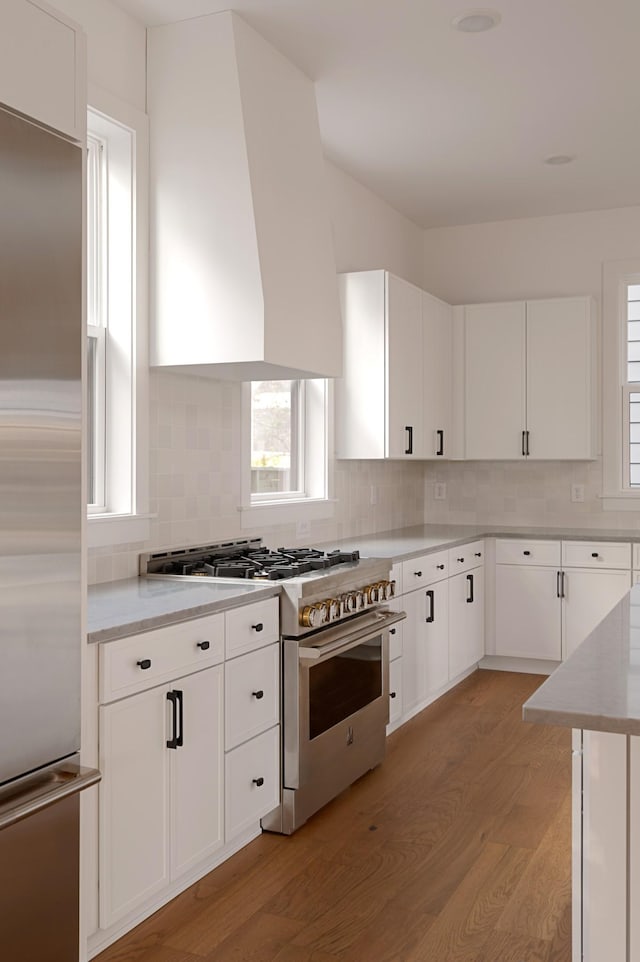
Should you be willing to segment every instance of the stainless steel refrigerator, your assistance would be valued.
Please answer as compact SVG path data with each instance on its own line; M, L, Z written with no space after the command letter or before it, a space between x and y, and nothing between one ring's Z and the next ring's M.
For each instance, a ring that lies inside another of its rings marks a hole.
M82 352L84 344L82 325L82 148L0 108L0 953L3 958L39 962L71 962L78 957L78 791L96 781L98 774L80 769L81 545L82 496L81 481Z

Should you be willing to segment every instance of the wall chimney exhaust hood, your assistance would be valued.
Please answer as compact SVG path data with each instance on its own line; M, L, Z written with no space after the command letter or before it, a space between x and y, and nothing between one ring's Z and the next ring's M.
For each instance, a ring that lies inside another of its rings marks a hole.
M148 106L150 119L151 251L151 362L154 366L218 378L245 380L269 378L334 377L341 374L342 335L336 271L325 183L325 172L313 83L233 12L225 12L149 29Z

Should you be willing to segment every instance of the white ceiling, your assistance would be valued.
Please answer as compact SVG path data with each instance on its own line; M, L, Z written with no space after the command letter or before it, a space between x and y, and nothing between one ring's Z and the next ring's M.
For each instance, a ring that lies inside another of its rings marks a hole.
M452 30L450 19L474 7L463 0L196 0L117 0L119 6L146 24L159 24L232 8L315 81L321 130L327 157L421 226L430 227L640 204L640 2L636 0L498 0L491 6L503 16L499 27L476 36ZM576 155L568 166L546 167L544 157L557 154Z

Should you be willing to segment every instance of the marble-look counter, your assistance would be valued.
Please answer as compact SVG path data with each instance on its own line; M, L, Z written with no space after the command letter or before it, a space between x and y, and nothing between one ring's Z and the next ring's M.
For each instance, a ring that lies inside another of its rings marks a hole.
M279 595L279 588L276 582L264 584L217 582L212 579L198 582L139 577L93 586L89 588L87 624L89 643L108 641L156 628L236 607Z
M553 673L523 706L523 719L528 721L596 731L640 735L640 584L629 592L565 662L556 669Z
M394 562L408 559L446 548L452 548L470 541L483 538L518 538L543 540L608 541L631 543L640 541L640 531L604 530L581 528L536 527L488 525L425 524L357 537L353 537L319 546L323 548L342 547L360 551L361 557L380 557Z

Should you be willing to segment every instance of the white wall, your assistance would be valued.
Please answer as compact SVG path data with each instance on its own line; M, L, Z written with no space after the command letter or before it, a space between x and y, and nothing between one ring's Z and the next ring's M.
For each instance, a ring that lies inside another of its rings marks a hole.
M51 5L83 26L87 34L88 83L109 92L124 101L144 111L146 96L146 32L144 26L129 16L108 0L47 0Z
M640 257L640 207L626 208L429 230L425 231L423 281L425 288L453 304L580 294L592 294L601 308L603 262ZM425 477L426 521L564 525L618 529L639 528L640 513L602 511L602 467L600 461L589 463L451 463L427 467ZM585 503L570 502L571 483L585 484ZM434 481L447 482L447 501L434 501Z

